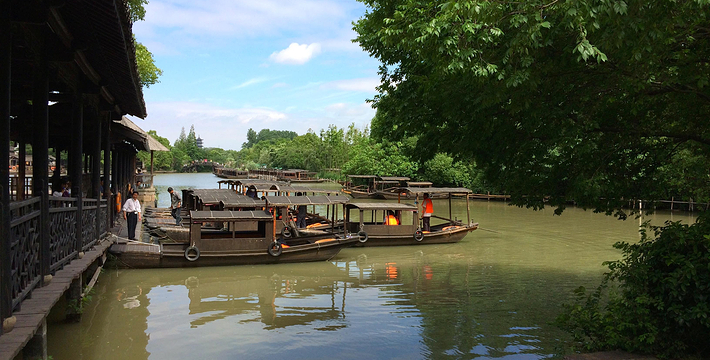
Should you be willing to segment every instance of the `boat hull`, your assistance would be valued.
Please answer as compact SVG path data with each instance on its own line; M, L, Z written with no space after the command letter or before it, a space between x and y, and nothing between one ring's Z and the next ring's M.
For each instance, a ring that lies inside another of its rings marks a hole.
M368 234L368 240L365 242L357 242L354 246L360 247L383 246L400 246L419 245L455 243L461 241L469 232L477 229L477 225L470 225L451 230L439 231L428 233L424 233L422 241L416 241L413 235L388 235Z
M194 261L187 260L183 253L188 244L165 244L161 246L149 244L141 245L143 243L135 244L115 244L109 250L116 259L116 266L124 268L171 268L217 266L270 264L287 263L325 261L335 257L342 248L353 245L358 240L350 239L343 240L337 239L332 241L295 246L284 248L280 256L272 256L266 250L260 251L246 251L201 253L198 259Z
M354 198L359 199L373 199L377 198L377 194L375 193L370 193L361 191L353 190L343 190L343 194L344 193Z

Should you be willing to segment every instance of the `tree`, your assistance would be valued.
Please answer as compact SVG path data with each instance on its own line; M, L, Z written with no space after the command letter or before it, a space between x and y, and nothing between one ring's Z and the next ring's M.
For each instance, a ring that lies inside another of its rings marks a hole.
M163 73L161 69L156 66L153 58L153 54L141 43L134 40L136 51L136 59L141 85L149 88L150 86L159 82L159 78Z
M417 137L417 153L430 158L443 151L458 159L472 160L484 171L485 179L511 195L513 203L538 209L551 204L559 214L570 199L582 206L626 218L629 212L624 207L630 199L658 200L690 183L695 196L709 193L708 173L690 168L696 164L707 170L710 157L710 27L710 0L669 1L613 0L558 1L554 0L504 1L467 0L436 2L417 0L360 0L371 9L355 25L359 44L382 63L380 93L373 99L377 112L371 132L391 141ZM626 257L611 270L622 291L619 297L601 306L602 288L590 298L589 311L575 312L574 331L596 335L594 349L614 349L620 343L628 344L627 350L681 356L688 353L707 356L710 331L706 271L695 270L695 264L707 269L707 219L693 229L674 225L660 228L648 246L631 247L619 244ZM679 285L699 284L700 302L691 296L677 298ZM671 265L686 266L671 276L658 269ZM683 182L680 174L690 174L702 181ZM579 301L572 309L585 308ZM581 321L589 313L591 321Z
M173 158L172 151L159 151L154 153L154 168L158 170L170 170L172 166ZM149 130L147 133L159 142L165 146L171 150L170 141L166 138L159 136L155 130ZM147 169L150 165L150 152L144 151L139 151L137 156Z
M372 131L394 141L414 135L419 138L417 148L429 157L443 150L458 158L472 159L485 170L487 179L499 183L516 204L538 208L548 204L563 209L568 199L604 212L627 216L621 209L629 199L658 199L667 195L668 179L661 176L660 170L682 146L707 159L710 154L710 131L707 120L710 113L708 24L708 0L676 2L616 1L584 1L566 2L532 0L523 2L453 1L444 3L412 0L361 0L372 9L354 25L362 48L382 61L380 94L373 99L378 112Z
M156 66L153 58L153 54L141 43L136 41L135 36L133 38L136 54L136 61L141 84L147 88L151 85L159 82L158 78L162 75L162 70ZM144 5L148 3L148 0L128 0L126 3L128 7L130 19L133 23L144 20L146 11L145 10Z

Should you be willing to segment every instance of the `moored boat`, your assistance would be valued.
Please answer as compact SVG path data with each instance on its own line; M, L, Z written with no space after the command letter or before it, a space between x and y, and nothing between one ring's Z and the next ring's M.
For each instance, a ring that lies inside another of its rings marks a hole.
M408 187L399 190L415 200L415 204L385 202L379 203L346 203L345 222L345 233L356 233L359 241L358 246L385 246L431 244L455 243L462 240L469 232L478 229L478 223L471 222L468 207L468 195L472 192L465 188L424 188ZM462 195L466 197L467 205L467 223L457 219L452 219L451 211L448 218L437 215L431 215L441 222L430 227L430 231L423 231L420 222L418 200L424 193L431 194L447 194L450 203L453 195Z
M340 238L333 235L324 238L320 237L286 239L276 237L276 228L277 222L275 213L264 210L237 211L224 210L220 211L190 211L189 224L189 242L161 242L157 244L134 242L113 244L109 251L117 258L117 265L132 268L192 267L199 266L270 264L277 263L317 261L329 260L343 248L357 241L353 238Z
M374 175L347 175L348 179L349 179L346 183L346 187L341 191L344 193L351 196L351 197L359 199L376 198L375 183L375 179L378 177Z

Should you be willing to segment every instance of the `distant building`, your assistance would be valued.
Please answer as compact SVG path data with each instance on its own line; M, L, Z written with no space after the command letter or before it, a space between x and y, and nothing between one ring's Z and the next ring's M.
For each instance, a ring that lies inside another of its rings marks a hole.
M203 139L202 139L198 136L196 139L196 144L198 148L202 149L203 147Z

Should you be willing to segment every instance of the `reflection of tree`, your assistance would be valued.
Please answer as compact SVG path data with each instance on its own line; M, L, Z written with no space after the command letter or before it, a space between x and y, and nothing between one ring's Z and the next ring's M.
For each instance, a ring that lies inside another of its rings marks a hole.
M543 270L529 271L515 267L481 264L468 264L464 262L428 263L421 261L395 264L383 262L359 263L360 272L369 274L368 278L362 278L358 286L365 287L387 284L388 296L396 296L397 302L384 303L390 306L405 307L412 304L421 314L421 343L426 347L431 358L472 358L477 356L500 357L513 354L546 355L555 353L563 333L549 324L556 316L561 303L567 298L570 289L552 289L544 285L565 283L576 284L590 280L579 278L575 275Z

